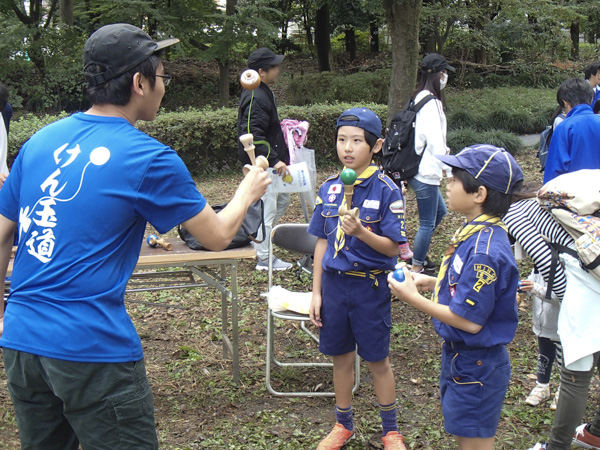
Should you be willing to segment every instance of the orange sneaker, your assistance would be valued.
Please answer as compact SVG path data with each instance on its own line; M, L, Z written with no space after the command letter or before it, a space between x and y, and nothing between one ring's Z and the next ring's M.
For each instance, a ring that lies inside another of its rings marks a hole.
M332 430L318 445L317 450L338 450L342 448L348 441L354 437L354 432L347 430L341 423L337 423Z
M384 443L384 450L407 450L404 444L402 434L396 431L389 431L386 435L382 437L383 445Z

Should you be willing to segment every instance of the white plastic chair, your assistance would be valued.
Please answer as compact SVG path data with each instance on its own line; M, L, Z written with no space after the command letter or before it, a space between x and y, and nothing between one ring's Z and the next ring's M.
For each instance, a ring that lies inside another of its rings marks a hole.
M320 338L305 325L311 320L308 315L288 311L276 312L267 306L267 332L266 377L266 386L269 392L276 396L299 397L333 397L335 392L323 392L303 391L299 392L279 391L272 386L271 377L273 365L281 367L332 367L333 363L325 362L281 362L275 356L275 340L274 319L300 322L301 329L318 344ZM302 255L313 255L317 238L308 233L308 224L287 223L278 225L273 228L269 241L268 289L270 293L273 283L273 272L272 263L274 246ZM357 389L360 383L360 358L357 353L355 361L355 378L353 392Z

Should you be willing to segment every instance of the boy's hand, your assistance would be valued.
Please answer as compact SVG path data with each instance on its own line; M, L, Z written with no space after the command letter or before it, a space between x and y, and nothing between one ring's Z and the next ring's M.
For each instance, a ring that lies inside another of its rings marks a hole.
M366 230L359 219L357 219L350 215L346 215L343 219L342 224L342 231L348 236L360 237L358 236Z
M419 291L415 282L409 272L405 269L403 269L405 276L405 281L400 283L393 278L393 273L388 274L388 284L393 294L397 296L400 300L405 301L410 303L412 299L419 295Z
M421 273L417 273L411 272L412 278L417 288L421 293L426 292L433 292L437 279L436 277L429 276Z
M266 192L268 186L272 181L265 170L259 167L251 166L249 171L240 184L240 188L246 192L251 197L251 203L254 203L262 198L262 197Z
M530 280L522 280L520 283L520 287L519 289L524 292L531 292L534 286L534 282Z
M320 314L322 303L322 295L314 293L313 294L309 310L309 314L311 321L315 326L319 327L323 326L321 319Z

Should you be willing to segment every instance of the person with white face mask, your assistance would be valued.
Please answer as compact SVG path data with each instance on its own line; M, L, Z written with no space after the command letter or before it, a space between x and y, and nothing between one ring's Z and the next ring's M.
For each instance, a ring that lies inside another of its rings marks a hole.
M420 272L427 268L434 268L427 255L433 233L447 212L445 202L439 187L445 170L451 170L435 156L450 153L446 143L447 122L441 99L441 90L445 88L448 82L448 71L455 72L454 68L450 66L442 55L433 53L425 56L420 65L420 79L416 90L410 100L416 104L428 96L432 96L417 114L415 124L415 149L417 154L422 155L418 173L407 182L416 194L419 213L419 228L416 235L413 247L412 271Z

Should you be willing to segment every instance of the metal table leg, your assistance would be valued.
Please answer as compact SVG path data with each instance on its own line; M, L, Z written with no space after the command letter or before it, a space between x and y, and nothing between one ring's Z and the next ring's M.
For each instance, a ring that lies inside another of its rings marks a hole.
M239 361L239 331L238 322L239 318L238 303L238 297L237 274L238 270L237 259L231 263L231 287L230 285L232 304L232 326L233 354L232 358L233 362L233 366L234 382L238 385L240 384Z

